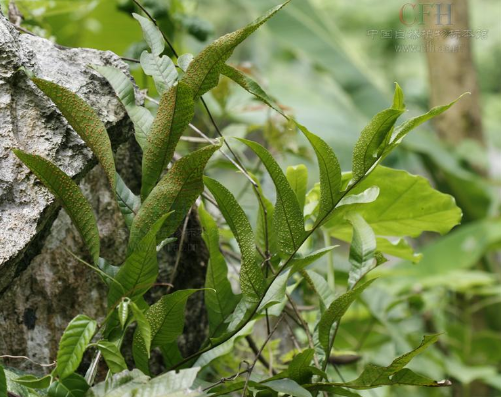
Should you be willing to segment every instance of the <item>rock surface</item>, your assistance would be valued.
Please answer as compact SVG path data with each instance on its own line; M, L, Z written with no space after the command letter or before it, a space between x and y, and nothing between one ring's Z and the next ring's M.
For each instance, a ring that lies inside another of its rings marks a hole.
M111 138L114 143L122 142L132 133L132 126L124 110L111 89L96 72L88 68L89 64L111 65L127 71L126 65L113 53L87 49L61 49L47 40L19 32L0 14L0 234L0 294L27 265L39 249L45 235L55 217L56 206L51 195L20 162L10 150L18 148L47 157L78 181L93 167L91 152L67 123L53 104L28 78L21 67L31 70L36 76L56 82L81 96L96 110L108 129Z

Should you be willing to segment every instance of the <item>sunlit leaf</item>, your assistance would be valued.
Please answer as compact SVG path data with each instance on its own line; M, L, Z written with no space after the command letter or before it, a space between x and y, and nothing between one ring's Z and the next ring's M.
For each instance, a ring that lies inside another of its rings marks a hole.
M286 174L287 179L292 189L296 195L300 208L303 209L304 207L306 195L308 179L308 171L305 165L301 164L301 165L287 167Z

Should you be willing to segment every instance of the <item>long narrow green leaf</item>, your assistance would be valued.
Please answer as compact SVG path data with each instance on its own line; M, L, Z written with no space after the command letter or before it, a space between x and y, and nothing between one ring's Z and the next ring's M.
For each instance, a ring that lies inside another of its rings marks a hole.
M165 55L161 57L150 53L146 51L143 51L140 58L140 62L143 69L144 73L152 77L158 92L161 95L171 88L178 79L178 74L175 66L172 60Z
M144 202L155 186L165 168L171 160L178 142L183 132L188 126L194 115L194 104L190 87L182 82L180 82L162 95L157 113L150 131L143 157L141 197Z
M186 302L190 296L199 290L193 289L179 290L163 297L156 303L150 307L146 313L147 320L151 327L151 332L152 338L151 347L163 346L173 342L181 335L184 327L184 314ZM133 354L136 364L144 362L144 358L147 353L143 338L137 330L134 335L133 350ZM149 369L147 368L140 368L144 373L149 373Z
M233 311L238 301L237 297L233 294L231 286L227 276L228 270L226 262L219 248L219 234L217 225L208 212L201 205L199 208L199 218L204 231L202 235L209 252L209 262L207 267L207 271L205 285L205 303L208 315L210 335L213 335Z
M157 242L163 241L175 231L184 218L191 207L202 192L204 187L202 178L204 169L212 154L221 147L221 143L217 145L211 145L198 150L178 160L171 169L162 179L144 202L135 218L131 228L129 246L132 250L138 242L144 237L159 218L168 212L175 211L169 218L157 236Z
M119 174L117 173L116 179L117 183L116 188L116 196L119 207L121 212L123 216L127 227L131 227L134 217L140 206L141 205L140 198L133 194L129 187L125 183Z
M97 342L97 347L101 352L108 367L112 374L118 373L122 371L127 370L127 366L123 357L118 348L114 343L104 340Z
M301 165L287 167L286 174L287 179L292 189L296 195L300 207L303 211L306 197L307 186L308 180L308 172L307 167L303 164L299 164Z
M339 162L334 152L330 146L318 136L310 132L307 128L296 122L298 127L308 140L312 146L316 154L320 173L320 204L319 213L317 218L321 225L327 216L334 208L340 196L341 184L341 170Z
M348 286L350 290L371 270L375 267L376 238L372 229L359 213L350 213L347 218L353 227L353 236L350 248L349 260L351 265L348 281Z
M31 389L45 389L49 387L52 379L51 375L46 375L45 377L39 378L33 375L24 375L12 380L15 382ZM1 397L1 392L0 396Z
M115 191L116 181L116 173L114 159L110 140L105 127L93 109L84 100L74 93L67 89L52 82L34 77L32 80L55 104L68 122L89 147L97 158L104 170L107 176L113 191Z
M277 201L275 206L274 219L273 223L278 240L279 248L283 254L290 255L297 251L305 238L305 229L303 213L299 205L297 198L286 177L278 164L270 153L262 146L255 142L244 139L239 139L255 152L265 166L275 185L277 196Z
M68 325L61 339L57 356L57 361L56 372L62 380L77 370L84 353L96 330L97 325L96 321L84 315L77 315Z
M357 299L364 290L372 284L375 280L373 279L349 291L342 295L333 302L322 316L318 325L319 333L319 340L327 356L330 354L330 337L332 326L341 319L355 299Z
M137 324L137 332L139 333L143 349L144 349L147 355L144 355L146 364L147 366L147 360L150 356L150 353L152 337L151 325L141 309L132 301L130 304L135 320Z
M232 54L235 48L289 2L288 1L268 11L264 16L263 16L245 27L232 33L223 36L204 49L201 53L196 56L190 64L182 80L186 82L191 88L195 99L201 96L211 89L217 86L220 74L224 64Z
M73 373L66 378L52 383L47 391L47 395L50 397L84 397L86 393L89 388L89 386L83 377L75 373Z
M240 248L242 257L240 275L240 280L242 292L247 302L257 302L262 297L265 287L265 281L264 276L256 260L256 253L254 233L247 217L235 198L224 186L217 181L208 177L204 177L204 182L207 187L215 198L219 208L231 230Z
M3 367L0 364L0 397L7 397L7 384L5 372Z
M132 81L120 70L114 67L106 66L92 65L92 68L101 74L111 85L121 102L124 106L135 128L135 137L140 146L144 150L146 144L147 136L150 130L153 121L153 117L149 110L142 106L137 105Z
M12 149L16 155L42 182L61 203L75 225L91 254L95 265L99 262L100 243L97 223L92 208L74 181L54 164L40 156L26 153L16 149Z
M164 50L164 41L163 37L161 33L155 24L149 19L141 16L137 14L133 13L132 16L140 23L143 33L144 38L146 42L152 51L153 54L159 56Z
M239 85L248 92L277 112L287 118L287 117L281 109L274 99L273 99L261 88L257 82L237 69L231 66L224 64L221 69L221 74L229 78Z
M338 246L329 246L323 248L304 256L297 254L290 260L289 265L291 269L291 275L297 272L305 269L306 267L315 262L331 251Z

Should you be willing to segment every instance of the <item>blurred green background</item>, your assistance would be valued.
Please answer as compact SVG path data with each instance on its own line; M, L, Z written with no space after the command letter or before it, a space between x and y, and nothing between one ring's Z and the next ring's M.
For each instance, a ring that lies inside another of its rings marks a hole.
M366 292L363 303L356 305L341 328L338 339L338 349L361 352L363 358L359 363L339 367L346 380L354 378L366 362L387 365L394 356L416 346L423 333L444 332L440 344L411 363L410 367L435 379L451 378L454 384L452 388L436 390L428 389L385 388L360 393L365 396L501 396L501 221L499 217L501 165L501 3L497 0L470 0L470 27L489 31L484 39L471 38L473 58L479 84L484 146L469 140L456 144L439 139L432 125L427 124L413 132L397 152L386 160L387 165L427 176L438 189L454 195L465 214L464 222L447 236L424 235L410 243L424 256L418 264L394 258L379 272L382 277L375 287ZM416 40L372 37L369 30L408 30L399 20L399 12L405 1L387 1L295 0L236 51L231 61L247 71L274 97L303 124L327 141L335 150L344 171L350 170L352 148L360 132L371 116L390 104L395 81L405 92L409 118L428 109L431 89L426 56L423 52L397 52L395 46L399 44L416 44ZM110 50L122 56L137 59L145 48L140 27L129 13L139 11L130 0L17 0L16 4L24 17L22 27L65 46ZM249 22L277 2L267 0L143 0L144 4L172 40L179 53L197 53L210 41ZM225 135L245 136L265 141L282 165L307 164L311 181L318 179L311 151L305 141L267 109L242 90L224 79L207 101ZM255 214L256 204L244 178L234 178L234 171L221 162L214 162L209 170L236 192L250 214ZM340 250L333 256L337 284L345 284L348 265L346 251ZM152 96L156 96L154 85L134 64L130 63L136 82ZM206 115L199 108L196 125L210 134L214 133ZM232 359L221 358L219 375L224 376L226 366ZM249 157L250 169L260 174L259 164ZM326 274L327 263L316 264L318 272ZM309 292L305 289L299 299L309 304ZM8 1L1 0L2 9L6 12Z

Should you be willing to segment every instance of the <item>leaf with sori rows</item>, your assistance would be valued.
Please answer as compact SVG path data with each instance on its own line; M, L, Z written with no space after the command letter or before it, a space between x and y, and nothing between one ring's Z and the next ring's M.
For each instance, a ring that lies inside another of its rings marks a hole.
M132 80L119 69L109 66L104 66L94 65L91 67L101 74L109 83L124 106L130 118L134 125L135 131L135 138L144 151L147 137L153 121L153 117L149 110L142 106L137 105L134 90L134 86Z
M234 32L221 37L207 47L193 59L182 79L185 82L191 87L195 99L201 96L213 88L217 86L220 74L225 63L232 54L235 48L290 1L286 2L273 8L260 18L243 28Z
M306 237L303 213L300 207L295 193L280 167L271 154L262 146L255 142L244 139L239 139L255 152L265 166L272 179L276 189L277 199L275 206L273 225L274 231L278 238L278 245L282 254L289 255L295 253L300 247Z
M341 174L341 168L338 160L334 152L330 146L318 136L312 133L304 126L296 122L297 127L305 136L313 148L317 158L320 174L320 201L319 212L317 218L317 225L319 226L324 223L327 218L333 210L338 202L341 196L340 192L342 179Z
M171 59L167 55L159 56L143 51L140 58L140 63L143 69L144 73L152 77L157 90L160 95L164 93L174 85L178 78L178 74L175 65Z
M56 381L52 383L47 391L47 395L50 397L84 397L89 388L89 386L86 381L83 377L75 373L73 373L64 379Z
M158 266L156 244L156 236L166 220L172 213L167 213L159 219L127 258L119 270L115 277L115 281L110 286L108 297L108 308L110 309L116 306L122 298L127 297L132 300L136 300L144 295L151 287L156 280L158 275Z
M400 87L396 84L393 106L397 106L397 108L392 107L384 110L374 116L367 126L363 129L354 149L353 156L353 162L352 166L353 174L352 184L356 183L362 179L371 168L375 165L382 154L393 132L395 123L399 117L406 110L403 106L403 99Z
M162 216L169 212L174 211L157 235L157 242L163 241L175 231L199 196L203 191L204 187L202 178L204 169L208 161L215 151L221 147L221 142L217 145L211 145L193 152L177 161L157 185L140 208L132 224L128 249L133 250L135 247L148 232L156 221Z
M165 296L147 310L145 316L151 328L151 348L163 346L173 342L181 335L184 327L184 314L186 302L190 296L199 290L193 289L181 290ZM144 373L149 374L149 370L147 356L147 351L144 340L140 332L135 331L133 345L133 354L136 365Z
M245 90L270 107L276 111L280 114L287 118L287 117L273 98L272 98L263 90L259 84L250 77L243 73L239 70L231 66L224 64L221 69L221 74L229 78L233 81L239 85Z
M40 156L26 153L20 150L12 149L16 155L42 182L60 202L70 217L85 243L92 256L94 262L97 266L99 260L100 244L97 223L92 208L76 184L71 178L55 165L48 160Z
M238 301L238 297L234 295L228 277L228 269L227 264L219 248L219 236L218 227L215 221L202 205L199 208L199 216L203 231L202 236L209 252L209 262L207 267L207 271L205 285L205 303L208 315L210 335L214 336L218 332L228 317L233 311Z
M191 90L186 84L180 82L162 95L156 116L151 127L143 157L141 197L144 202L158 181L162 173L172 158L178 142L182 134L189 124L194 114L194 105Z
M97 325L96 321L84 315L77 315L68 325L64 332L59 345L59 349L57 355L57 365L55 371L62 380L77 370L84 353L96 330Z
M114 374L118 373L122 371L127 370L127 366L123 357L119 349L116 344L105 340L97 341L97 347L102 354L105 361L111 373Z
M234 236L239 246L241 253L241 258L240 280L241 288L244 298L248 302L258 302L263 295L265 288L265 279L260 267L256 260L256 254L255 239L253 231L249 221L244 211L234 196L219 182L206 176L203 181L216 200L219 208Z
M34 77L32 81L51 99L68 122L89 147L97 158L104 170L111 185L113 191L115 191L116 181L116 172L111 143L105 127L91 106L87 104L84 100L74 93L67 89L52 82Z
M376 280L371 280L345 293L332 302L328 308L323 314L318 325L320 343L324 350L324 351L328 357L332 348L331 331L334 324L339 322L350 306L360 295L364 290L372 284Z
M375 267L376 263L375 259L376 247L376 238L372 229L359 213L350 213L347 217L348 221L353 225L353 236L350 248L349 261L351 265L348 280L348 286L350 290L371 270Z

